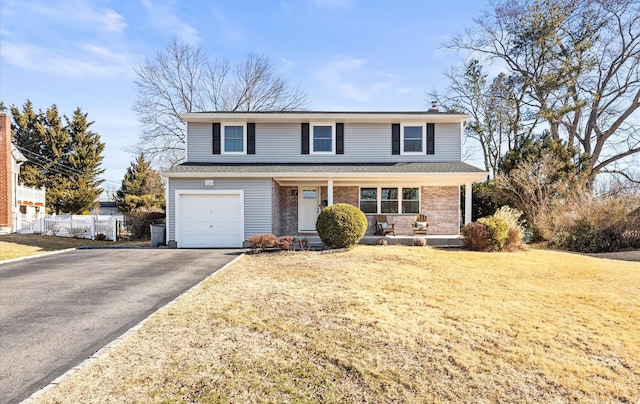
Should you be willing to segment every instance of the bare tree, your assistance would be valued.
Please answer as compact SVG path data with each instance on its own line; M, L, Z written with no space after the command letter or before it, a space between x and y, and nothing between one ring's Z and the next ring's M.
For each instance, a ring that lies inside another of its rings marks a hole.
M269 59L263 55L249 54L244 63L232 66L225 60L215 60L211 62L201 49L190 44L174 39L171 44L161 51L152 59L148 59L136 69L136 81L137 97L133 108L143 126L143 132L136 151L144 153L164 165L172 165L184 160L185 129L179 117L180 113L211 111L281 111L301 110L306 108L306 95L301 89L290 86L285 79L275 74Z
M546 239L550 240L551 235L544 232L544 225L555 210L562 211L562 206L571 200L581 196L585 180L582 175L572 172L562 176L557 175L565 167L566 162L551 152L546 151L539 156L526 158L507 174L499 172L494 178L495 185L492 189L495 198L503 203L522 211L527 221L532 228Z
M470 115L470 120L465 130L465 145L469 139L479 146L482 152L485 169L493 175L497 171L499 162L504 153L514 149L521 141L522 137L531 137L536 117L524 103L525 87L516 74L508 76L503 73L498 74L493 80L488 80L488 74L483 71L483 67L477 59L471 59L459 68L453 68L445 74L450 83L443 94L434 93L430 94L447 109L451 111L462 112Z
M629 163L640 151L640 131L637 124L637 111L640 106L640 0L504 0L496 3L476 21L476 27L457 36L447 45L454 49L467 51L492 63L503 66L520 79L526 92L523 102L535 110L540 121L536 125L550 130L553 137L565 139L570 146L578 145L583 153L591 157L590 167L593 174L608 172L629 174L622 163Z

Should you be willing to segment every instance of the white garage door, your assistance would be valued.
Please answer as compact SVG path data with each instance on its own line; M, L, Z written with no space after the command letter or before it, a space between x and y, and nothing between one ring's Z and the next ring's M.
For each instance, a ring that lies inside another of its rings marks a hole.
M183 194L177 195L176 227L178 247L183 248L241 247L244 239L244 227L242 195L238 193L219 193L213 194Z

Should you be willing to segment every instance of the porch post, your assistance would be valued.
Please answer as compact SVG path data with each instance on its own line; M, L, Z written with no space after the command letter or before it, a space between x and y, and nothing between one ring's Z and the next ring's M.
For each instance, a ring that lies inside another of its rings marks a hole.
M327 190L328 201L327 205L329 206L333 205L333 179L329 179L328 181Z
M465 216L464 225L468 224L472 222L472 184L470 183L466 183L465 186Z

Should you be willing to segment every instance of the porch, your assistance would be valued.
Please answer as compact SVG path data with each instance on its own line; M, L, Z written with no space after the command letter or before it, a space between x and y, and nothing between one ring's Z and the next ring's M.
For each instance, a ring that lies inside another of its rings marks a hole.
M297 238L316 238L315 223L317 216L322 209L335 203L346 203L362 210L369 221L364 244L374 244L380 237L375 234L375 216L385 215L389 224L394 224L395 236L387 236L389 244L407 244L414 239L413 230L416 215L427 214L429 225L429 240L439 245L452 243L452 240L458 240L462 223L470 222L470 215L461 216L460 185L439 183L423 184L394 179L393 182L374 182L370 180L360 180L358 185L341 181L333 181L326 183L306 181L294 184L282 179L274 179L272 194L273 200L272 225L273 233L279 236L293 236ZM467 205L466 212L471 212L470 182L467 188L465 201Z
M386 239L387 245L399 245L412 246L415 238L425 238L425 236L402 235L394 236L384 236L366 235L360 240L359 244L366 245L376 245L380 239ZM452 236L446 236L431 235L426 236L427 246L438 247L454 248L463 247L462 236L458 235ZM311 248L322 246L322 242L316 234L312 236L300 236L296 237L296 241L306 237Z
M15 196L16 206L34 207L41 208L45 208L46 196L46 192L44 188L33 188L21 185L17 185L15 190L16 194ZM24 213L29 213L27 212L21 212Z

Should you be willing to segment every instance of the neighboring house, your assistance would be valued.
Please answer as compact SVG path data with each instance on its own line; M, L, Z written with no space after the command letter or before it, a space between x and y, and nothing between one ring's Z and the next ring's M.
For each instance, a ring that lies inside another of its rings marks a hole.
M429 234L454 236L460 233L460 186L466 186L466 223L471 219L471 183L486 177L488 173L462 162L462 134L468 115L438 112L434 107L427 112L220 112L188 113L180 115L187 127L185 162L164 172L167 181L167 239L176 242L178 247L240 247L247 238L257 234L272 233L277 235L308 236L314 235L316 218L323 207L337 203L348 203L360 208L366 215L370 224L367 234L374 234L375 214L385 214L396 229L396 234L411 235L415 215L422 213L429 215Z
M18 177L21 164L27 160L23 154L12 144L11 121L9 114L0 111L0 235L17 231L17 223L19 214L26 218L35 218L38 213L44 213L45 207L45 190L18 185Z
M109 215L111 216L116 215L123 215L119 211L117 207L117 203L114 201L99 201L98 206L92 210L91 215Z

